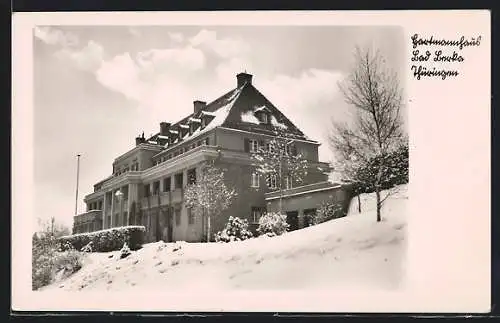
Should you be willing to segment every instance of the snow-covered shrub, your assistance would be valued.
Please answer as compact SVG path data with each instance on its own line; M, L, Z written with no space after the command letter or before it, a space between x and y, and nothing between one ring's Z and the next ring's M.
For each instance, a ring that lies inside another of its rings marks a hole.
M60 251L60 246L57 240L51 235L45 235L32 241L32 289L35 290L54 282L57 273L63 272L64 276L67 276L79 270L82 266L82 253L77 251L71 246L67 246L66 251Z
M92 242L92 250L95 252L103 252L116 251L121 249L124 243L126 243L132 251L141 248L144 240L145 228L144 226L126 226L124 227L118 227L94 232L77 234L69 236L60 237L58 240L62 250L67 250L67 246L70 245L76 250L80 250L85 246Z
M120 259L121 259L125 258L131 254L131 251L126 242L125 242L120 250Z
M80 250L83 252L92 252L92 244L93 242L91 241Z
M337 203L329 201L323 201L315 214L304 215L309 218L308 221L313 225L319 224L333 219L341 217L345 215L342 211L342 206Z
M230 216L228 222L223 230L216 233L215 238L216 242L222 242L241 241L246 240L253 237L252 233L248 229L248 222L246 219L242 219L235 217Z
M259 235L266 235L270 237L283 234L288 230L289 226L286 220L286 215L284 214L270 212L261 216L259 220L259 225L257 231Z

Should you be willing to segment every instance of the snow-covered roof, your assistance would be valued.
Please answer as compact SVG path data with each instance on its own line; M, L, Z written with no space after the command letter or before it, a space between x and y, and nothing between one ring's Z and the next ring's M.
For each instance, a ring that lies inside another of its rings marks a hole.
M254 114L252 111L248 111L246 112L241 114L241 119L244 123L245 122L256 124L260 124L260 122L257 117L256 118Z
M169 137L167 136L162 135L158 135L158 138L161 139L169 139Z
M288 128L285 124L278 122L278 120L273 116L271 116L271 124L276 127L278 127L284 129L288 129Z
M263 105L259 107L256 107L254 111L256 112L263 111L269 111L269 109L264 105Z
M201 123L201 119L197 118L190 117L189 120L191 122L197 123Z
M202 110L201 113L202 115L215 116L216 114L216 113L208 111Z
M189 126L185 124L180 124L179 127L185 129L189 129Z
M170 133L178 134L178 131L176 130L169 130Z
M153 144L158 144L158 142L157 141L149 140L148 143Z

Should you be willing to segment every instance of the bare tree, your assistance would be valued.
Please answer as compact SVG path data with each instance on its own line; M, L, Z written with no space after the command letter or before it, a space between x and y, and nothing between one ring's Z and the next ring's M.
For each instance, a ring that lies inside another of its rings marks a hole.
M282 206L283 190L287 188L291 188L293 184L301 184L308 172L310 166L307 160L302 157L302 155L297 153L295 145L295 140L296 136L284 129L277 127L273 128L274 135L267 143L260 142L256 151L250 155L256 167L256 172L265 177L267 184L271 187L275 187L280 191L279 202L279 214L282 214Z
M387 197L381 198L381 182L388 166L385 156L398 147L405 137L403 133L400 111L403 104L402 91L397 75L385 66L385 60L380 54L369 49L363 50L356 48L355 57L355 65L350 74L338 85L352 112L353 119L348 123L341 123L332 121L332 129L329 139L329 144L336 154L338 164L336 169L341 172L344 178L359 185L373 185L376 194L377 208L377 222L381 221L381 210L382 204ZM360 176L360 169L371 170L370 176ZM374 167L365 167L369 164L377 166Z
M228 187L225 182L223 170L215 166L214 162L208 162L203 168L199 177L195 182L187 185L184 194L186 208L192 208L200 214L206 216L207 220L207 242L211 242L211 219L218 216L231 205L232 201L237 195L237 193L234 188Z

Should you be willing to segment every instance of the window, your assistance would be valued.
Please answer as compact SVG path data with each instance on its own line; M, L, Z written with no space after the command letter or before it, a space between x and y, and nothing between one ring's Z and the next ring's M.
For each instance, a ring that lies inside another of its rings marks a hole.
M203 116L201 119L201 129L205 128L206 124L206 120Z
M260 115L260 119L261 123L263 123L267 124L268 122L268 117L267 113L261 113Z
M274 189L277 188L277 176L274 174L271 174L267 175L267 184L270 189Z
M172 155L170 154L167 155L167 160L171 159L172 157Z
M259 174L254 172L254 173L251 174L251 187L255 187L256 188L260 187L259 178Z
M155 181L153 184L153 195L158 195L158 194L160 190L160 181Z
M181 224L181 208L179 207L175 209L175 218L176 226L180 226Z
M124 226L129 225L128 212L126 211L124 211L123 216L123 224Z
M149 184L145 184L144 187L144 196L146 197L150 195L150 186Z
M261 207L252 207L251 210L251 217L252 223L258 223L261 216L265 213L265 209Z
M311 209L305 209L304 212L304 218L303 216L304 222L304 227L312 226L314 218L316 214L316 209L314 208Z
M205 145L209 145L209 138L205 138Z
M101 201L103 200L99 201L99 205L98 209L100 210L104 209L102 208L103 204L103 201Z
M196 169L194 168L189 170L188 170L187 174L188 180L188 184L195 184L196 182Z
M189 225L193 225L195 221L194 217L194 213L192 209L193 208L189 208L187 209L188 213L188 223Z
M171 189L171 177L168 177L163 179L163 191L165 192L169 192Z
M292 177L289 175L285 177L285 189L290 189L292 188L293 180L292 182Z
M202 142L200 141L198 141L197 144L198 147L202 145Z
M250 152L257 152L258 150L258 141L256 140L251 139L250 141L249 139L250 148Z
M176 173L174 180L175 178L175 189L182 188L184 183L183 182L183 173L178 173L177 175Z

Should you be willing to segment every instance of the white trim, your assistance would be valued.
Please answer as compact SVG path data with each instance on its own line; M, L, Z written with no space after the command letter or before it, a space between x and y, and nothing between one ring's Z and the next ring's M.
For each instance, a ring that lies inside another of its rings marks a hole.
M253 188L259 188L260 186L260 177L258 173L256 172L252 172L251 175L251 182L250 187ZM254 177L256 177L256 185L254 185Z
M131 155L133 155L133 153L141 149L150 150L158 150L159 147L158 146L145 143L142 143L134 147L128 151L119 156L115 158L113 164L114 164L127 157Z
M298 192L293 194L285 195L282 196L283 198L296 196L311 193L336 189L341 187L341 185L337 185L337 186L330 187L313 190L306 191L302 192ZM271 197L265 198L266 201L271 200L279 199L280 197L278 196L276 197Z
M253 132L237 129L230 128L218 126L217 128L230 131L240 132L249 134L253 135L262 136L273 138L276 138L276 136L266 134L258 132ZM318 146L322 144L318 142L313 140L298 139L294 138L290 138L290 140L301 142L304 142L314 144Z

